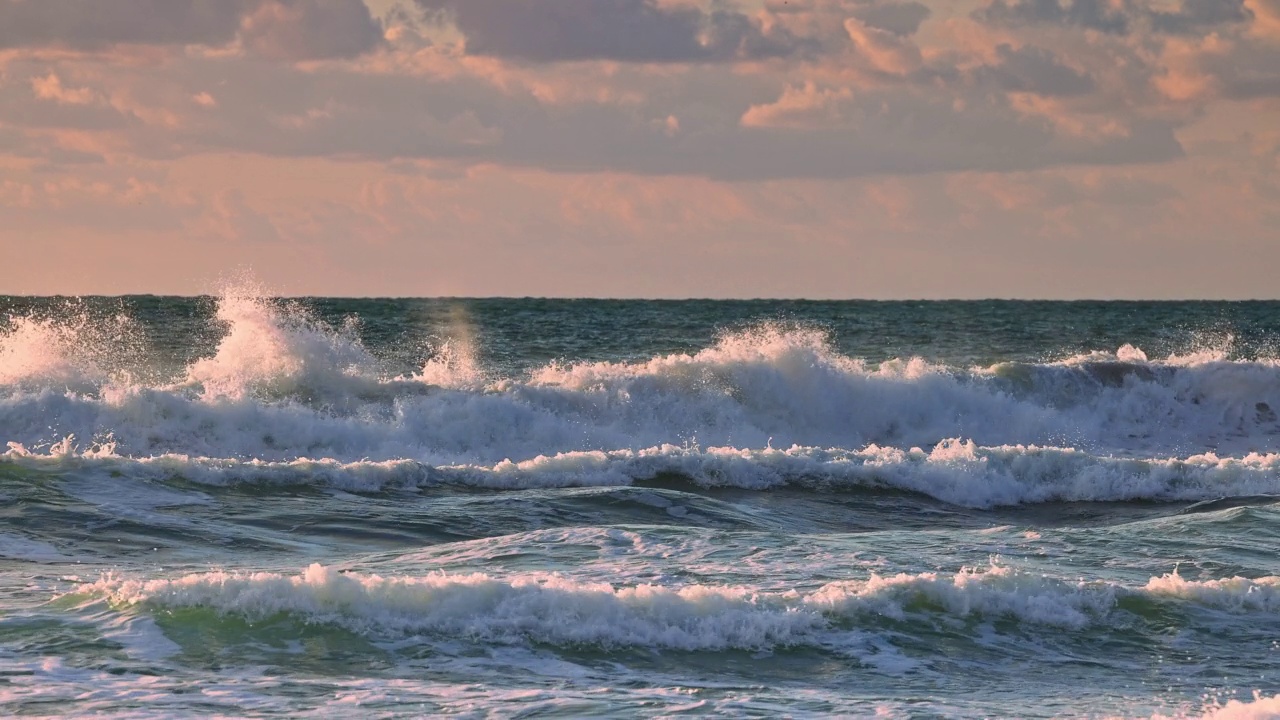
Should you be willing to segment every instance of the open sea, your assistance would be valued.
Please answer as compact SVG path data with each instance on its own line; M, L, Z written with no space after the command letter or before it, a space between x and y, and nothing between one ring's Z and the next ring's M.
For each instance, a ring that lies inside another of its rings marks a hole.
M134 717L919 717L1277 717L1280 705L1280 303L624 301L509 299L265 299L244 288L205 298L0 298L0 715Z

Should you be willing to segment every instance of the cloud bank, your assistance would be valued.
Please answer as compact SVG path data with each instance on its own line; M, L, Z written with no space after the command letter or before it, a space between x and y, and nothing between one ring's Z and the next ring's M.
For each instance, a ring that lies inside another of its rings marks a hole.
M569 187L590 176L666 198L673 187L733 195L741 234L763 227L815 237L949 236L958 228L999 237L1080 237L1085 229L1143 237L1158 230L1182 237L1196 211L1252 238L1275 213L1280 91L1280 0L1183 0L1177 5L1140 0L980 0L977 6L895 0L369 0L0 0L0 191L10 240L62 227L133 228L231 241L254 237L262 249L344 228L353 237L466 234L420 206L432 201L405 188L501 185L496 177L543 177L548 186ZM624 218L639 242L673 230L658 222L680 199L650 205L633 198L601 198L590 213L566 198L530 232L540 237L612 232L588 217ZM233 173L211 188L189 179L185 191L169 177L212 160L224 167L310 168L280 195L300 204L291 212L273 208ZM320 164L374 171L346 195L324 194L313 184ZM766 186L791 199L757 218L740 199ZM810 203L805 194L860 193L862 221L840 202ZM503 190L526 199L537 195L522 179ZM485 203L463 192L458 218ZM504 215L488 210L470 215L481 225ZM1130 199L1091 214L1111 196Z

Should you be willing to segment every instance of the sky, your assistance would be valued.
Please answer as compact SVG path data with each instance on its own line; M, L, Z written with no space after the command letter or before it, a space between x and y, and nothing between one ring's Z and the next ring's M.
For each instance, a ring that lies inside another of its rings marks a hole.
M1280 0L367 0L0 0L0 294L201 294L246 271L278 293L295 295L908 298L1280 298Z

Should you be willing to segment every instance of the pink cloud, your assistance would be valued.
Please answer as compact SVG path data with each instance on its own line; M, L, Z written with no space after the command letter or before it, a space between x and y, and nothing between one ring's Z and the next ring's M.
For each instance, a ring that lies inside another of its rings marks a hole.
M841 125L847 121L842 109L849 107L854 93L848 88L820 88L810 81L801 86L787 86L778 100L770 103L751 106L741 117L741 124L746 127L787 127L799 129Z
M83 105L95 102L96 94L88 88L69 88L64 86L58 75L51 73L43 77L35 77L31 79L31 85L36 97L64 104Z
M299 60L354 57L372 49L382 41L382 29L372 19L366 5L360 0L294 0L290 2L276 1L264 2L257 8L243 17L238 37L244 45L263 57L286 60Z

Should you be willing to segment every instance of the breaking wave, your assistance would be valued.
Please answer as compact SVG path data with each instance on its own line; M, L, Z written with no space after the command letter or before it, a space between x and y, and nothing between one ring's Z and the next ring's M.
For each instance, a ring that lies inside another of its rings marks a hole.
M360 341L356 319L335 328L312 317L305 309L242 290L225 293L217 302L215 328L221 338L208 354L175 369L148 362L138 326L126 316L95 318L70 306L63 317L12 316L0 336L0 440L10 444L4 461L49 467L117 468L149 476L219 484L246 482L321 483L357 490L444 483L503 488L623 484L671 474L703 487L883 487L923 493L944 501L976 507L1061 500L1203 500L1227 495L1280 493L1280 456L1268 452L1280 430L1280 363L1272 359L1232 360L1212 351L1153 360L1134 347L1046 362L959 368L911 357L875 363L841 354L821 329L768 324L722 335L705 349L629 362L557 362L510 377L485 368L466 336L434 348L417 373L395 373Z
M822 491L877 489L913 492L956 505L978 508L1048 502L1201 501L1240 496L1280 495L1280 454L1254 454L1241 458L1221 458L1211 453L1180 459L1131 459L1099 457L1071 449L1018 446L980 447L970 442L946 441L929 450L870 447L855 451L798 447L783 449L694 448L669 445L638 450L573 452L489 465L432 465L416 460L354 461L304 458L280 462L166 455L134 459L117 455L109 449L76 454L64 446L52 448L52 454L31 454L15 443L0 459L39 470L85 470L163 481L182 480L211 485L314 485L359 492L442 486L458 486L505 490L626 485L658 479L686 482L692 488L732 488L766 490L785 487Z
M315 563L298 574L209 572L168 579L122 579L109 577L77 587L71 597L104 598L119 608L138 607L156 612L195 607L257 621L284 613L311 623L329 623L382 639L427 634L489 642L616 647L626 646L693 651L766 650L781 647L831 645L835 635L889 622L911 622L930 617L1005 619L1034 627L1080 630L1095 626L1127 626L1165 605L1195 606L1239 615L1280 612L1280 577L1194 582L1172 574L1153 579L1143 588L1101 582L1069 581L998 566L955 573L903 574L833 582L809 592L765 592L753 587L640 585L620 587L605 583L580 582L559 575L527 574L510 577L439 573L408 578L344 572Z

